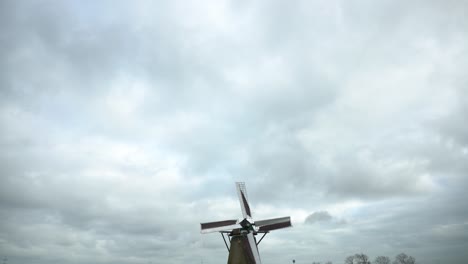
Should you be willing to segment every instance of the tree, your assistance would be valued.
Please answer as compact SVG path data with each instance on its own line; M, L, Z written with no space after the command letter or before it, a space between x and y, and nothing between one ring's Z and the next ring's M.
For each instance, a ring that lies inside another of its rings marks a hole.
M370 262L368 256L362 253L360 254L355 254L354 257L354 263L357 264L370 264Z
M354 262L354 256L352 255L347 257L346 256L345 263L346 264L353 264Z
M389 257L385 256L379 256L375 259L374 264L390 264L391 262Z
M411 256L409 256L404 253L400 253L400 254L396 256L394 261L393 264L415 264L415 258Z
M332 262L331 261L327 261L327 262L324 263L326 264L332 264Z

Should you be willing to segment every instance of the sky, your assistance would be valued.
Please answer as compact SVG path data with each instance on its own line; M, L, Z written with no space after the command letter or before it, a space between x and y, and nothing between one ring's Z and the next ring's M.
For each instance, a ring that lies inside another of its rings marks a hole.
M346 256L363 252L373 260L378 256L393 257L402 252L415 257L418 264L462 264L468 262L468 124L464 115L468 112L468 5L466 1L373 1L369 0L289 1L90 1L2 0L0 6L0 257L10 264L73 264L224 263L228 254L219 234L200 234L200 223L242 217L234 182L245 181L254 219L291 216L293 227L272 232L259 245L260 255L265 264L326 262L343 263Z

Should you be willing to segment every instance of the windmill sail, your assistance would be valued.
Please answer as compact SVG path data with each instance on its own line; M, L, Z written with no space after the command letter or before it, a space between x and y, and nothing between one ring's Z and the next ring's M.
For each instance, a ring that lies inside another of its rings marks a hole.
M291 225L291 221L289 215L288 217L284 217L278 218L255 221L255 226L259 227L259 231L269 231L293 226Z
M236 185L237 190L241 207L241 210L244 218L251 218L252 216L249 204L247 198L246 190L245 185L244 183L237 182Z
M223 221L209 222L205 223L201 223L201 233L220 232L218 231L231 230L236 228L240 228L241 226L237 224L237 220L225 220Z
M255 239L253 233L248 233L247 235L248 241L250 248L252 254L254 258L256 264L261 264L261 262L258 250Z

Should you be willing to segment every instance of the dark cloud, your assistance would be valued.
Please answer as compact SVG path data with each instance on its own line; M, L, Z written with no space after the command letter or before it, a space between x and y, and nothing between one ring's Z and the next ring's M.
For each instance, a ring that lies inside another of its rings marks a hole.
M319 211L311 214L306 218L305 223L310 224L312 224L318 222L329 222L332 220L332 216L326 211Z
M333 216L327 211L318 211L308 215L305 219L304 224L307 225L314 225L318 228L322 230L334 230L339 232L340 229L346 228L347 222L345 219L341 219ZM326 240L319 240L318 243L329 244Z

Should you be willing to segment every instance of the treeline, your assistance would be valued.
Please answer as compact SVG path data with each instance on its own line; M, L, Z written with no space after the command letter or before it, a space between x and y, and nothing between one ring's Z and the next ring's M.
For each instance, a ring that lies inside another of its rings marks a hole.
M361 254L357 254L349 256L345 258L345 264L415 264L416 262L414 257L406 255L405 253L401 253L395 256L393 263L390 258L386 256L379 256L374 259L375 260L371 262L369 258L366 254L360 253ZM324 264L332 264L331 260L323 263ZM323 264L320 262L312 262L312 264Z
M345 264L392 264L415 264L415 258L411 256L406 255L405 253L401 253L395 256L395 257L392 263L390 259L390 258L386 256L377 256L373 262L370 261L368 256L366 254L360 253L362 254L357 254L346 257L345 262Z

